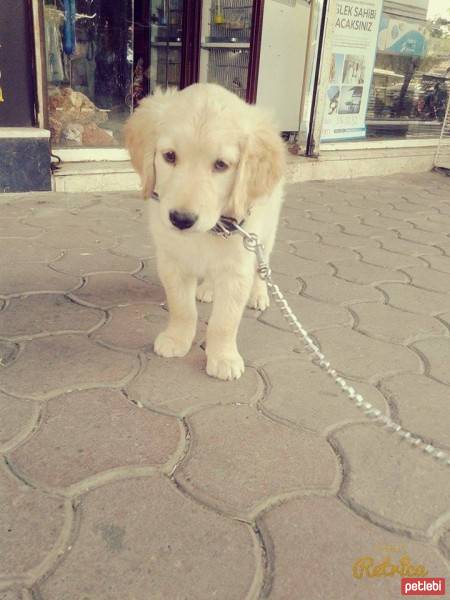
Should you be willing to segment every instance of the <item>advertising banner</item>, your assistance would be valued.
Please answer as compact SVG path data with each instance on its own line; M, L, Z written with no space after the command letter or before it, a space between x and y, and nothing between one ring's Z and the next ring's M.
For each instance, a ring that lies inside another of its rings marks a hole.
M424 56L426 51L426 28L424 23L402 20L385 15L383 15L381 20L378 41L378 51L387 54L394 54L410 56Z
M372 75L377 49L377 40L382 10L382 0L337 0L337 12L329 76L326 92L325 110L321 140L326 141L339 140L365 137L366 133L365 121Z

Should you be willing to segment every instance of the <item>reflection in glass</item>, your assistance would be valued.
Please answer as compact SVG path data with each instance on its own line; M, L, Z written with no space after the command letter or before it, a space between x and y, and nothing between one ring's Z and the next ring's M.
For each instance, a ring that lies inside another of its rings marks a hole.
M131 110L132 98L131 90L133 74L133 0L46 0L44 9L48 92L49 122L53 144L65 146L115 146L121 143L121 129Z
M252 0L205 0L203 4L202 27L202 37L200 61L200 81L205 81L221 85L246 100L250 47L253 4Z

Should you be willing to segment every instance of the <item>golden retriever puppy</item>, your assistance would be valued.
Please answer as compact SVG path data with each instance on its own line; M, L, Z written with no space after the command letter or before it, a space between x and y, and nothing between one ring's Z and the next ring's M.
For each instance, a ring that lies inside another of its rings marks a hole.
M282 183L285 159L284 144L267 115L258 107L249 105L222 87L211 84L196 84L179 91L158 92L142 101L126 125L125 135L132 162L141 179L144 197L157 194L159 202L152 201L150 207L150 227L156 244L158 273L165 289L169 311L168 326L156 337L154 351L163 357L183 357L189 350L195 335L197 318L196 297L203 301L214 301L207 329L206 349L208 374L225 380L238 379L244 371L244 362L237 348L236 337L245 304L261 311L268 307L269 300L265 284L256 273L255 255L244 248L242 238L238 233L226 239L210 231L222 215L243 221L246 231L256 233L263 243L268 257L272 249L282 201Z

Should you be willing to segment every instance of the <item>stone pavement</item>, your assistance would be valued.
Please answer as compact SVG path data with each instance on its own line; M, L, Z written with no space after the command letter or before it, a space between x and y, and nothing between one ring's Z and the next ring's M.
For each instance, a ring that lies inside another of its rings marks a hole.
M56 194L1 195L0 200L0 453L0 600L222 600L268 598L275 600L387 600L400 598L400 577L392 565L411 575L450 576L450 469L365 419L311 363L273 307L262 314L247 310L240 332L240 346L248 368L239 382L223 382L206 377L202 343L209 306L199 305L201 323L195 346L185 359L161 359L152 353L152 341L165 322L164 297L155 273L154 251L145 226L145 206L136 194ZM450 177L431 173L290 185L273 260L274 275L303 322L337 369L381 410L430 442L450 450Z

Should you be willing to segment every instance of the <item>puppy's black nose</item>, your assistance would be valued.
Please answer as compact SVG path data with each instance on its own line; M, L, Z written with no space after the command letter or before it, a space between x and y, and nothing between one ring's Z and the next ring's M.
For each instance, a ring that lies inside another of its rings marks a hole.
M198 217L195 214L187 212L180 212L175 210L169 212L169 217L172 224L176 227L181 230L191 228L197 220Z

